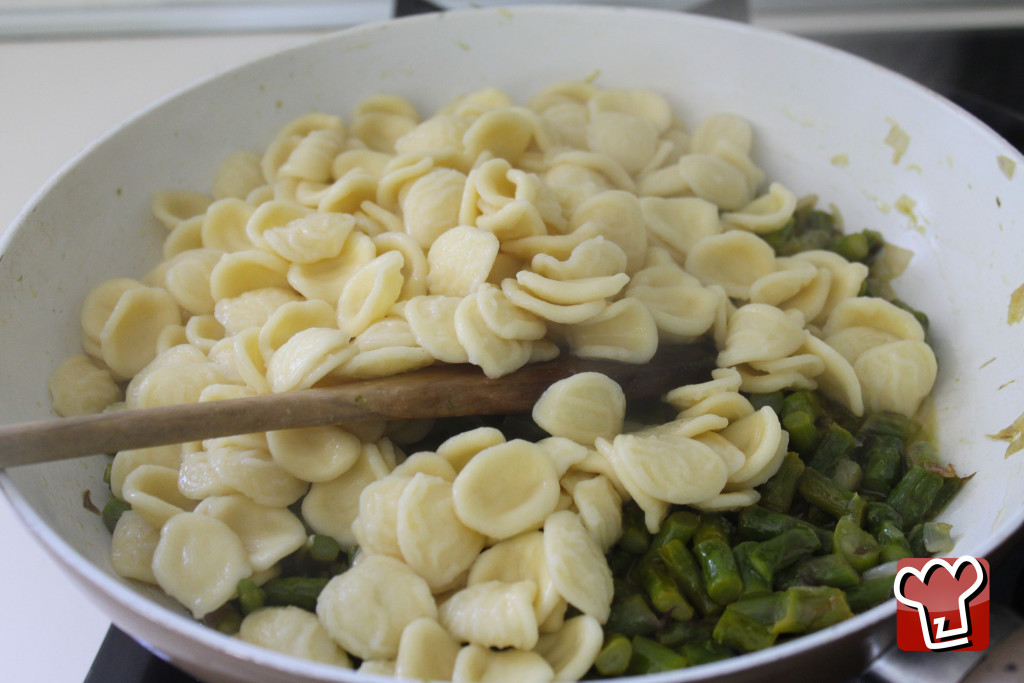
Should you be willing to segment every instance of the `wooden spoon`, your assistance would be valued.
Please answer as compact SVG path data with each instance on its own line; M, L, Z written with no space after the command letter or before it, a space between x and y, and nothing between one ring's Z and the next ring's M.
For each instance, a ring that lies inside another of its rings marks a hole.
M711 345L664 345L647 364L633 364L597 359L584 359L564 354L553 361L531 364L500 378L488 378L473 365L438 365L398 375L328 387L218 401L129 410L11 425L0 427L0 468L65 459L93 454L192 441L238 434L365 421L527 413L549 385L579 372L600 372L620 383L627 398L655 397L682 385L708 380L717 354Z

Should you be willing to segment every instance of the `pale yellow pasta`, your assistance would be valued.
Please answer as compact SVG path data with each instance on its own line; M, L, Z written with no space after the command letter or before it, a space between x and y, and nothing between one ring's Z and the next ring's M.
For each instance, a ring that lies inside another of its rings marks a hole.
M905 339L872 347L861 354L853 365L863 391L865 409L871 412L891 411L910 416L915 415L924 399L931 391L937 376L937 362L931 347L922 340Z
M112 534L110 558L113 570L120 576L152 584L158 583L152 569L153 556L160 538L160 528L150 524L140 513L128 509L119 517Z
M202 248L202 228L204 221L204 217L200 215L182 221L167 235L162 248L162 255L164 259L170 259L186 251Z
M607 553L621 536L622 528L621 506L623 501L609 478L602 475L598 475L576 482L571 491L572 501L583 525L595 540L603 552Z
M478 427L471 430L459 433L448 438L438 446L437 453L452 465L456 472L461 471L470 460L478 453L488 448L505 442L505 438L501 431L493 427Z
M493 266L498 253L499 245L498 239L492 233L467 225L460 225L441 234L432 244L427 254L429 269L427 279L429 293L450 296L465 296L472 293L486 280Z
M470 585L456 592L439 605L438 611L440 624L458 640L485 647L529 650L536 644L539 633L533 603L537 587L532 581L507 582L492 580Z
M484 546L486 540L483 535L462 523L456 514L453 501L452 483L441 478L417 472L403 489L397 508L397 542L403 558L428 584L435 593L452 587L457 579L468 569Z
M857 297L868 275L868 268L864 263L849 262L837 253L821 250L811 250L794 255L794 259L808 261L820 269L828 270L830 274L829 293L821 312L810 321L816 324L823 324L828 318L833 310L840 302Z
M308 328L333 328L336 324L336 310L324 301L315 299L304 301L288 302L275 309L260 328L258 337L259 349L265 359L269 359L273 353L297 333Z
M376 247L370 237L360 232L351 232L345 242L340 253L337 257L310 264L301 264L293 263L289 268L286 276L289 283L294 289L308 299L321 299L333 306L337 304L345 284L356 272L376 257Z
M340 117L320 112L312 112L295 118L280 129L274 139L266 149L261 159L261 168L265 181L271 184L278 179L279 170L288 160L291 154L300 143L304 137L317 130L333 130L340 134L345 133L345 127Z
M233 349L230 360L233 369L245 385L256 393L270 393L272 389L267 377L266 358L262 352L259 342L259 327L250 327L241 331L229 338L232 343Z
M171 519L162 527L153 560L153 572L161 588L189 609L197 619L219 607L233 597L238 581L253 574L242 542L228 526L216 519L199 513L184 512Z
M662 340L679 342L691 340L709 331L714 323L719 303L719 295L711 289L703 287L698 280L673 263L648 266L634 274L625 292L626 296L639 300L647 309L653 318Z
M753 142L753 131L749 122L744 118L734 114L722 112L710 115L701 121L694 131L691 140L692 151L698 152L713 153L720 141L727 140L744 152L749 153Z
M178 470L153 464L144 464L135 468L125 478L121 488L123 499L151 525L159 528L170 518L180 513L193 510L196 503L183 495L178 488Z
M78 354L67 359L49 376L48 385L53 409L59 416L66 417L98 413L123 398L123 394L108 371L84 354Z
M171 445L119 451L114 457L111 464L110 483L111 491L115 497L123 499L124 495L122 488L125 480L129 474L142 465L154 465L177 470L181 463L182 447L178 444Z
M508 538L524 531L540 527L546 517L554 510L559 498L559 487L557 473L551 459L541 447L519 439L488 447L477 453L459 472L453 485L453 495L456 512L463 523L487 536L498 539Z
M326 128L312 131L299 140L285 162L278 170L278 175L313 181L325 182L331 179L333 159L341 152L344 141L344 133L336 129Z
M820 357L823 364L823 371L814 377L818 389L826 396L846 407L855 415L860 416L864 413L863 394L859 380L850 361L828 343L808 334L802 350Z
M627 258L626 273L631 274L642 266L647 246L647 234L645 228L645 222L639 199L629 192L618 190L612 190L596 194L587 199L573 211L570 222L577 232L588 237L600 235L613 242L622 249Z
M532 342L513 339L504 339L491 330L481 312L477 294L464 296L456 309L454 319L456 338L465 351L469 362L480 367L488 377L497 377L507 374L524 365L531 359Z
M239 151L228 155L217 168L212 185L212 196L217 200L228 198L243 199L265 182L262 173L260 155L250 151Z
M313 327L299 331L274 352L267 365L267 380L273 393L311 387L318 381L356 355L358 349L349 343L348 334L337 329Z
M489 283L485 283L480 286L475 295L479 312L488 328L495 334L503 339L525 341L536 341L542 339L547 331L546 326L542 320L528 311L513 304L501 289Z
M426 617L421 617L409 623L402 632L395 662L395 674L398 678L442 681L451 680L455 664L461 645L436 620Z
M413 297L426 294L428 289L427 275L429 268L426 256L421 248L412 237L400 232L388 231L372 238L378 254L382 255L390 251L399 252L403 258L403 264L401 272L403 279L403 284L399 296L399 300L407 300Z
M217 262L210 274L210 287L212 296L219 304L221 300L237 297L249 292L273 288L288 289L289 285L287 281L288 262L276 255L256 249L226 253Z
M310 660L351 669L352 663L346 653L332 640L323 626L314 614L295 606L284 607L266 607L251 613L244 618L239 629L238 637L244 641L286 654Z
M570 349L577 356L591 358L602 358L630 363L645 363L653 357L657 349L659 336L657 325L650 311L640 300L632 297L625 297L609 305L598 314L569 328L566 332Z
M759 234L771 232L782 228L792 217L797 205L797 198L789 189L777 182L773 182L769 187L768 193L760 196L736 211L724 213L721 219L726 226L750 231Z
M788 433L782 428L776 413L767 406L732 423L719 433L731 442L745 454L747 460L742 467L728 476L728 488L730 490L741 490L755 487L765 482L778 470L788 445Z
M469 361L466 351L458 340L455 323L455 315L462 298L439 295L421 295L408 300L404 309L405 316L417 344L427 350L434 359L449 363L464 363Z
M717 208L714 204L698 197L645 197L639 200L650 243L666 246L680 263L685 262L686 256L695 244L705 237L721 233L722 229Z
M269 507L256 503L241 494L225 496L210 496L197 505L194 511L220 520L239 536L246 551L249 563L255 572L269 569L282 559L302 546L306 540L306 532L301 520L287 508Z
M536 624L542 624L558 611L564 600L552 582L547 565L542 532L534 529L498 542L481 553L475 560L470 568L467 579L468 586L489 582L499 582L510 583L529 582L536 586L532 602Z
M353 120L350 133L364 143L369 149L384 152L390 152L394 151L396 141L415 128L419 118L413 116L409 116L407 112L399 113L392 113L388 111L367 111L356 115Z
M720 285L731 298L748 299L750 286L759 279L775 271L776 267L774 250L763 240L748 232L736 230L706 237L695 244L688 253L685 263L685 270L700 279L705 285Z
M283 225L267 228L261 235L262 241L266 248L291 263L309 264L336 257L341 251L349 234L355 225L355 219L350 215L334 213L317 213L295 219Z
M561 629L554 633L546 634L540 636L534 650L544 658L552 668L554 673L554 681L580 681L590 669L604 642L604 633L601 625L594 617L584 614L565 621Z
M368 555L349 570L331 579L320 594L317 603L316 614L332 639L346 651L362 659L389 659L397 656L402 633L408 624L421 617L437 619L439 612L426 582L404 563L394 558L381 555Z
M397 251L388 251L358 269L344 285L338 302L337 315L338 328L350 336L356 336L385 315L388 309L397 301L405 280L401 273L405 258Z
M555 323L570 325L579 323L593 318L604 310L607 306L605 299L596 299L576 304L558 304L543 300L524 289L515 279L507 278L501 282L501 289L504 295L516 306L535 315L539 318Z
M825 370L824 361L818 355L807 353L799 353L786 357L763 361L753 361L737 367L742 377L742 390L749 393L768 393L781 390L814 390L817 386L816 378Z
M719 493L725 486L729 476L726 464L716 452L695 439L672 434L637 434L622 434L615 437L606 453L621 480L633 482L634 486L649 497L674 504L688 504L707 499Z
M213 483L234 492L242 493L253 501L264 506L281 508L292 504L302 498L309 488L309 483L292 476L274 462L266 448L242 448L226 446L208 449L206 453L213 475ZM204 498L214 494L206 493Z
M215 345L225 338L226 331L216 317L211 315L196 315L189 318L184 328L186 342L200 349L209 354Z
M239 198L227 197L213 202L208 208L205 213L201 231L202 247L224 252L243 251L254 247L246 231L248 222L254 210L254 206Z
M924 330L919 321L908 311L878 297L854 297L842 301L832 311L822 331L826 338L845 328L852 327L869 327L891 335L899 340L923 341L925 337Z
M132 391L126 398L126 405L131 408L148 408L198 402L202 390L211 385L225 383L227 380L214 363L207 361L200 362L184 362L167 364L145 372L140 382L134 383Z
M802 315L789 315L777 308L763 304L748 304L739 308L729 319L725 347L718 352L718 365L722 368L755 361L767 361L787 357L801 347L808 333L803 327Z
M826 336L823 341L833 348L852 365L861 354L868 349L878 345L900 340L897 336L873 327L855 325L843 328Z
M309 482L325 482L335 479L343 474L355 464L362 452L362 444L356 436L341 427L326 426L298 429L280 430L267 432L268 448L275 462L294 476Z
M619 384L605 375L594 372L583 372L555 382L544 391L533 407L532 416L535 422L550 435L566 437L584 445L592 445L597 438L614 438L622 429L626 406L625 394Z
M299 295L289 289L278 287L271 287L244 292L238 296L216 301L214 315L224 328L227 334L234 335L251 327L261 327L276 309L287 303L301 300Z
M370 484L386 476L391 471L381 458L378 450L364 448L363 453L353 466L337 478L325 482L313 483L308 492L302 499L301 509L302 517L316 533L324 534L333 537L344 549L353 548L357 542L351 526L359 513L360 492Z
M371 554L385 555L403 560L403 554L398 542L398 516L399 502L407 485L411 482L412 478L392 474L365 486L359 494L359 513L352 525L352 531L362 551Z
M552 580L560 594L573 606L603 624L609 616L613 593L612 574L601 548L585 528L576 513L568 510L551 513L544 522L543 532L546 561Z
M151 209L154 217L170 231L177 227L183 221L202 215L213 201L212 197L204 193L184 190L169 190L154 193L151 204Z
M514 649L494 650L477 645L471 644L462 648L457 656L452 675L452 683L501 683L514 680L518 683L549 683L554 680L554 673L550 665L538 653Z
M395 150L400 154L415 152L431 152L451 149L460 154L464 151L463 138L470 122L462 116L439 114L421 122L414 128L395 141Z
M443 233L459 224L459 214L467 176L456 169L436 168L416 179L401 191L399 199L406 230L419 246L426 249Z
M103 360L117 379L129 378L140 372L157 354L157 338L166 326L181 324L181 314L175 301L166 290L154 287L131 287L123 292L104 323L98 337L100 352Z

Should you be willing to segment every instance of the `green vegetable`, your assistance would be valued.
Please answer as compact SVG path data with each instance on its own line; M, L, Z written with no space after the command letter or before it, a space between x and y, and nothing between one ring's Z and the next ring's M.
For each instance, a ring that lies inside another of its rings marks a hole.
M297 606L315 613L317 598L330 579L296 576L278 577L270 580L262 586L266 604L272 606Z
M805 468L803 461L796 452L789 452L784 456L779 469L771 478L760 487L759 491L761 495L760 506L782 513L787 512L792 506L793 500L797 490L797 484Z
M635 635L651 635L657 632L661 624L659 617L654 613L642 594L636 593L614 601L611 606L610 614L605 626L606 633L619 633L631 637Z
M131 505L125 501L113 496L104 506L101 512L101 518L104 524L111 533L113 532L119 519L124 512L131 510Z
M612 634L605 642L595 659L594 666L598 673L605 676L621 676L626 672L633 654L632 644L629 638L620 634Z
M848 588L859 585L861 581L861 576L857 571L841 554L834 554L812 556L804 558L782 572L776 579L776 585L782 588L802 585L809 586L830 586L838 588Z
M704 583L703 574L699 564L685 544L678 539L674 539L662 545L659 551L659 555L675 579L681 591L692 605L699 611L701 615L706 616L720 612L721 608L709 595Z
M632 640L633 653L626 673L632 675L640 675L665 671L669 671L687 667L689 663L683 655L668 648L651 639L641 636L635 636Z
M851 514L858 523L862 518L866 502L859 494L851 492L841 487L824 474L816 469L808 467L804 472L798 483L798 492L809 503L817 507L835 519L839 519Z
M644 561L636 568L637 578L646 591L651 604L656 611L677 620L689 620L695 612L693 608L680 591L679 587L668 569L659 561Z
M861 528L858 523L849 517L844 517L837 522L834 532L834 541L835 551L842 556L857 570L862 572L878 564L881 551L878 541L868 532Z
M746 553L751 565L770 585L773 581L776 572L811 554L820 548L821 544L816 534L807 528L801 527L795 527L771 539L759 543L753 547Z
M238 582L236 589L242 614L247 615L265 606L266 597L264 591L249 579L243 579Z
M915 465L908 470L889 494L887 501L901 516L906 527L912 527L924 521L944 486L943 477L920 465Z

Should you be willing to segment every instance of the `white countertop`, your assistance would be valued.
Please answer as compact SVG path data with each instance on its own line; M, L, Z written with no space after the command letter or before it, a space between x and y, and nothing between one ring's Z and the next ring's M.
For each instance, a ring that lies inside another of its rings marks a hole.
M193 82L246 61L315 38L313 32L227 36L66 41L0 42L0 93L3 99L0 115L0 230L5 230L47 180L82 149L135 112ZM83 681L111 622L68 581L15 517L6 499L0 494L0 546L3 550L0 566L0 602L5 608L0 624L0 680L21 683L71 683Z

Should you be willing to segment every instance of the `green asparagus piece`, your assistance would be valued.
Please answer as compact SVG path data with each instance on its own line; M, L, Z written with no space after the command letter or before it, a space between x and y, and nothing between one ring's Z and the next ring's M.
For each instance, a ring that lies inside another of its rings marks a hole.
M792 392L785 396L782 411L780 417L785 417L794 413L806 413L813 423L816 424L826 416L826 412L819 396L816 392L804 390L800 390Z
M701 568L705 586L710 597L718 604L724 605L736 599L741 593L744 588L732 550L726 541L719 537L710 537L694 545L694 553Z
M668 648L648 638L641 636L634 636L632 640L633 653L626 673L633 675L639 675L679 669L689 666L689 662L683 655Z
M886 575L863 580L860 585L846 589L846 599L851 610L855 613L860 613L893 597L895 572L890 575Z
M879 543L869 532L861 528L857 522L849 517L843 517L837 522L834 532L834 544L836 552L841 555L858 571L862 572L878 564L881 550Z
M718 539L724 542L728 545L731 541L733 530L728 520L720 514L715 513L702 514L692 539L694 544L713 538Z
M267 606L287 606L294 605L314 613L318 596L329 580L325 578L316 578L298 576L278 577L270 580L262 586Z
M808 467L812 468L826 475L832 475L837 462L842 458L850 456L857 447L858 443L851 433L837 423L833 422L828 426L819 445L809 459L807 463Z
M711 637L714 627L714 622L699 620L690 620L688 621L671 621L657 633L656 640L663 645L670 648L677 649L689 642L704 640Z
M962 487L966 480L953 474L942 476L942 486L934 498L932 504L926 514L926 518L931 518L939 514Z
M131 505L125 501L113 496L104 506L101 512L101 518L104 524L111 533L113 532L119 519L124 512L131 510Z
M744 600L729 605L716 623L713 633L714 640L719 643L739 652L751 652L767 648L774 644L778 636L771 628L760 621L734 608L737 605L748 601Z
M807 412L799 411L786 414L781 421L782 425L788 433L790 438L790 446L797 452L805 456L813 453L820 443L820 436L812 418Z
M682 593L695 608L704 616L720 613L721 607L710 596L705 586L702 571L699 564L685 544L678 539L672 539L660 547L659 554L666 566L672 573Z
M840 236L833 240L829 246L829 250L835 252L844 257L847 261L856 262L866 262L871 254L871 243L864 232L857 233L851 233Z
M234 635L238 633L242 619L241 613L229 602L209 613L202 618L202 623L207 626L227 635Z
M903 440L897 437L884 434L880 434L871 437L867 443L862 458L864 465L864 475L861 487L865 492L883 497L888 495L892 488L898 481L902 472L903 462Z
M914 556L907 538L903 531L892 521L885 520L880 523L873 535L879 543L881 549L879 557L879 563L889 562Z
M709 637L703 640L691 642L684 645L681 650L682 654L689 662L691 666L718 661L732 657L734 653L730 648L715 641Z
M809 586L816 586L820 585L841 588L848 588L859 585L862 577L842 555L832 554L812 556L804 558L785 570L776 577L776 586L781 589L802 585Z
M776 635L812 632L849 618L852 614L842 590L826 586L795 586L782 591L737 601L729 605L723 614L723 618L731 612L739 613L763 625Z
M673 512L666 517L650 545L650 549L656 554L668 541L679 540L685 544L691 540L700 522L700 515L688 510L680 509Z
M798 483L798 492L809 503L821 509L835 519L848 515L853 515L856 521L861 522L866 505L866 501L857 494L851 492L839 486L823 473L809 466L804 472Z
M798 527L808 528L817 535L823 551L830 552L832 548L832 533L805 521L784 513L768 509L759 505L745 507L737 516L737 531L740 538L744 540L765 541L775 537L786 531Z
M886 501L901 515L906 528L912 527L924 521L943 487L943 477L922 466L914 466L909 469L891 491Z
M631 637L637 635L652 635L657 632L661 624L660 620L650 607L641 593L635 593L621 599L617 599L612 603L609 617L605 625L606 632L619 633Z
M681 593L678 585L665 565L656 561L643 561L637 568L637 578L646 591L652 606L659 614L666 614L676 620L687 620L693 617L694 609Z
M265 592L250 579L243 579L238 582L236 589L242 614L247 615L265 606Z
M762 575L753 565L750 560L749 552L760 544L755 541L745 541L736 545L733 550L744 588L739 598L743 598L772 592L772 583L770 579Z
M776 572L811 554L819 549L821 544L816 535L809 529L802 527L795 527L771 539L759 543L749 551L747 555L752 566L771 585Z
M595 659L594 666L598 673L605 676L619 676L625 673L632 657L633 650L632 643L628 637L620 634L614 634L606 640Z
M848 457L842 457L836 464L832 476L832 480L837 484L843 488L850 491L856 491L861 488L861 483L863 476L863 471L860 465L852 459Z
M878 536L878 531L884 523L902 530L903 528L903 520L899 513L888 503L875 501L867 504L865 510L864 522L866 527L873 535Z
M789 452L784 456L779 469L771 478L760 487L759 491L761 495L760 505L781 513L787 512L792 506L799 479L805 468L803 461L796 452Z
M333 538L329 536L321 534L317 534L312 537L312 541L310 547L310 556L316 562L323 564L330 564L336 561L341 553L341 548L339 543Z
M622 531L617 546L627 552L636 555L642 555L648 551L651 541L651 536L646 526L643 512L635 503L629 503L623 506L622 515Z
M871 437L882 436L895 438L901 441L904 445L910 443L920 432L921 426L919 422L911 418L898 413L885 411L868 414L858 432L858 437L863 441L868 441Z

